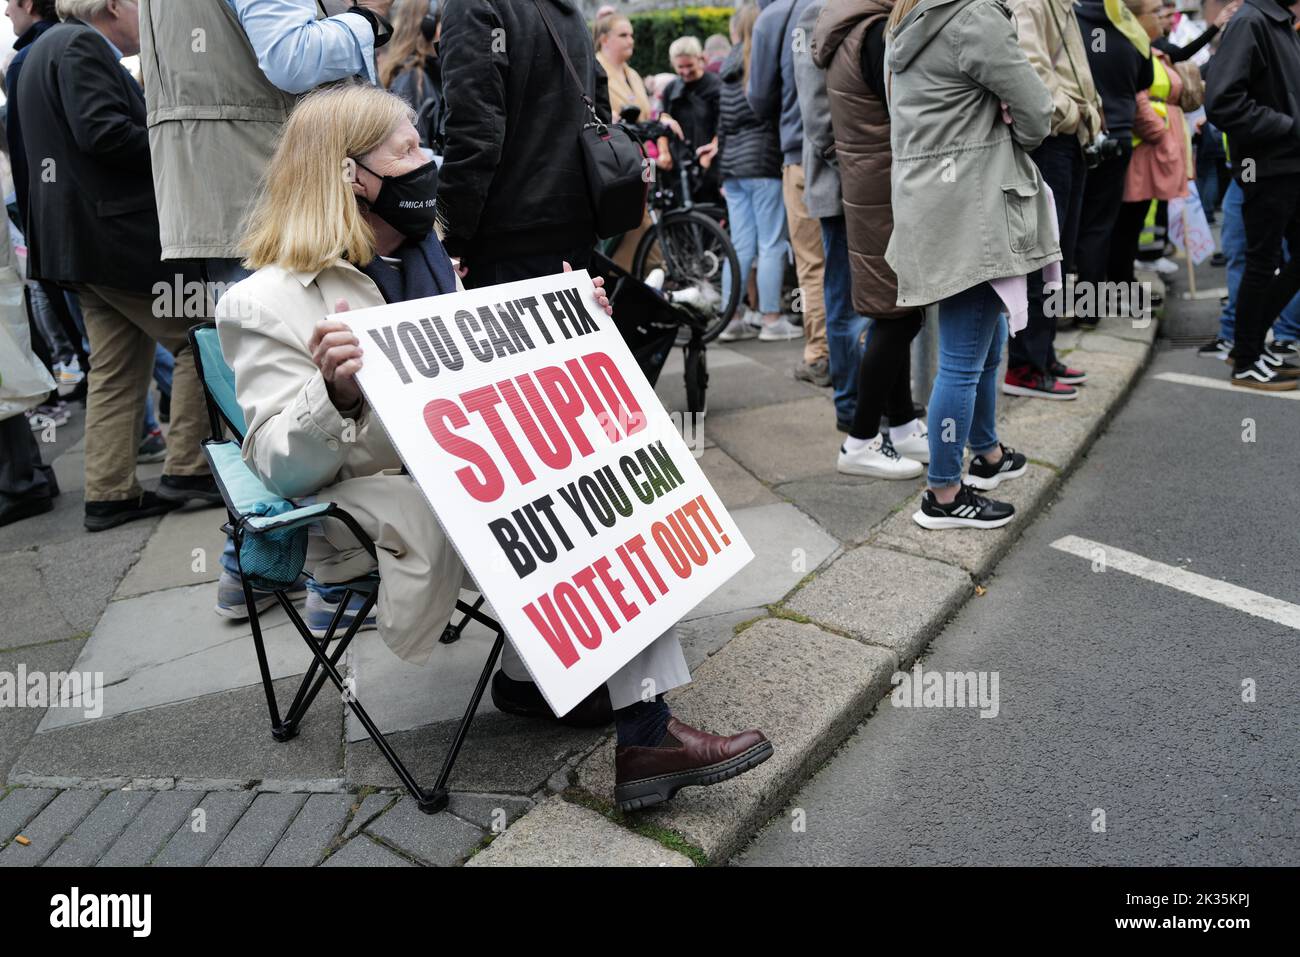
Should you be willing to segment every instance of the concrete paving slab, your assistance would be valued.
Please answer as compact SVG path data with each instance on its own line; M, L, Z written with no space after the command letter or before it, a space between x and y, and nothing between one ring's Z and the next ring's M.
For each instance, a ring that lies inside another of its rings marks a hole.
M1081 363L1085 361L1082 356L1093 353L1112 353L1140 359L1144 358L1150 345L1144 340L1126 338L1098 332L1082 337L1073 360Z
M659 844L653 840L616 825L598 812L566 802L557 796L552 796L524 816L466 864L472 867L493 867L525 866L536 867L689 867L693 864L688 858Z
M676 634L681 644L689 667L693 669L699 666L704 660L724 647L734 636L736 625L768 615L765 607L755 607L682 621L670 631Z
M688 613L686 621L761 606L781 599L804 577L838 549L838 543L815 523L790 504L776 504L732 511L732 516L755 553L753 561Z
M226 866L249 867L261 866L283 835L305 802L307 794L260 793L208 860L205 866Z
M794 379L791 372L802 351L802 344L746 342L709 346L706 359L710 379L707 397L709 415L807 398L824 397L829 401L829 392ZM680 351L674 350L658 380L656 391L670 409L685 409L685 396Z
M437 645L426 664L418 665L399 659L373 632L360 634L346 654L354 680L357 699L384 732L407 730L461 717L495 640L495 632L472 620L463 631L461 639L450 645ZM367 732L349 708L346 712L346 733L348 742L367 740ZM479 707L479 714L497 713L489 693L485 693Z
M448 784L454 790L530 795L536 792L567 759L590 749L607 733L605 729L575 729L540 720L527 719L500 713L489 713L475 718ZM430 786L437 775L458 722L452 721L387 736L390 742L422 786ZM347 779L354 784L398 788L401 782L371 740L348 744L346 751Z
M481 842L486 834L483 830L449 813L444 812L428 815L421 812L413 799L408 796L402 798L394 807L383 814L366 828L366 833L420 861L435 866L453 866L462 862Z
M59 792L55 789L43 788L14 788L0 802L0 846L13 838L53 800Z
M919 493L924 487L924 480L894 481L842 475L831 477L802 480L779 485L776 491L810 516L839 541L845 544L856 544L868 539L872 528L887 518L902 502ZM829 463L834 466L833 452Z
M119 790L107 793L104 798L44 862L44 866L93 866L136 817L143 811L156 792Z
M227 537L219 530L227 516L223 508L196 508L177 511L163 516L156 530L137 561L120 584L114 597L122 598L207 582L215 582L221 574L220 555ZM215 602L215 588L211 598Z
M21 834L31 843L24 845L12 840L0 853L0 867L37 866L52 854L66 835L73 831L104 797L104 792L99 790L70 790L63 791L32 820L23 827Z
M727 509L732 511L747 507L777 503L782 500L720 448L707 448L699 461L700 466ZM707 419L705 427L707 433Z
M815 626L782 619L765 619L748 628L696 671L694 683L668 696L675 715L688 724L718 733L734 733L751 727L763 730L776 749L768 761L743 776L711 787L685 789L668 803L637 813L637 820L677 832L716 862L729 857L793 792L800 781L826 758L868 714L886 692L897 661L891 652L823 631ZM614 780L612 739L579 765L578 784L600 802L612 803Z
M38 775L68 774L94 778L121 775L130 778L168 777L231 780L246 784L256 780L331 779L342 777L342 701L337 695L323 691L302 724L298 738L280 744L271 737L265 697L260 685L171 705L93 721L34 735L14 763L14 771ZM297 679L288 679L274 683L283 714L297 687Z
M821 476L834 467L833 459L810 453L811 449L837 449L841 434L836 430L833 410L829 400L817 396L719 414L713 411L706 421L706 430L723 450L761 480L773 485Z
M465 792L454 792L449 795L448 811L486 831L500 833L506 825L520 817L535 805L531 799L516 796L496 794L477 794Z
M862 546L839 558L787 602L789 610L844 632L870 644L883 646L893 653L905 669L968 598L974 588L968 574L950 565L884 549Z
M154 860L155 866L202 866L213 854L252 803L255 795L248 791L225 791L206 794Z
M0 672L14 676L15 682L22 668L29 677L35 673L48 674L67 671L78 655L82 641L68 640L22 648L11 651L0 651ZM45 712L44 708L0 707L0 780L2 780L35 731Z
M1017 511L1011 523L999 529L972 529L927 530L917 525L911 516L919 505L919 495L915 507L909 504L886 521L870 541L872 545L933 559L964 569L978 581L988 575L996 563L1019 536L1023 529L1047 502L1049 489L1055 486L1058 474L1042 466L1030 465L1023 477L1002 483L996 490L996 499L1012 503Z
M309 867L318 864L344 825L354 798L345 794L312 794L308 799L265 861L265 866L284 867Z
M152 798L121 833L98 862L98 866L147 866L182 825L189 822L191 812L203 797L202 792L186 791L162 791L153 794Z
M7 586L0 590L0 650L66 639L82 632L62 616L57 599L47 591L37 565L37 551L30 550L0 555L0 578Z
M328 858L321 866L334 867L346 866L365 867L410 867L415 865L367 837L363 835L350 841Z
M236 623L216 616L212 610L215 594L210 583L156 592L110 603L75 663L76 670L102 673L104 684L103 717L111 717L256 684L261 681L249 622ZM262 615L263 636L273 679L306 672L311 654L278 606ZM69 708L49 711L39 729L43 732L87 721L81 710Z
M345 837L349 839L353 837L376 817L400 799L401 795L393 793L372 793L363 798L358 806L354 799L351 807L356 809L352 811L352 818L348 823Z
M84 469L85 463L84 449L65 453L57 457L52 463L61 492L65 494L84 491L85 483ZM45 450L42 448L42 457L45 458Z
M38 566L48 592L66 620L80 631L89 631L95 626L122 577L135 562L148 537L153 520L147 520L100 533L90 540L82 538L43 546L38 553Z

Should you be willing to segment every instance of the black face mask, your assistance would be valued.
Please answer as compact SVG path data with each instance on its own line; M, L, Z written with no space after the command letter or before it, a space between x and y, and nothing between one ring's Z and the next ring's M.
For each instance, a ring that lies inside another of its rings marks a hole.
M436 198L439 171L435 162L431 160L425 164L404 174L387 177L381 176L358 161L358 165L382 181L380 191L370 206L374 213L410 239L422 240L432 231L436 218Z

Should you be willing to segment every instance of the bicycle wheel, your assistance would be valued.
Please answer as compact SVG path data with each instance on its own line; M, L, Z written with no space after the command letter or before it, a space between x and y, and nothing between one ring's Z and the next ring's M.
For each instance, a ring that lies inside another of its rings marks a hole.
M740 300L741 281L736 253L724 229L710 216L691 211L676 211L668 213L642 237L635 252L632 274L643 281L654 268L662 268L664 275L662 290L674 301L692 306L706 314L707 323L703 338L707 342L717 337L735 314Z

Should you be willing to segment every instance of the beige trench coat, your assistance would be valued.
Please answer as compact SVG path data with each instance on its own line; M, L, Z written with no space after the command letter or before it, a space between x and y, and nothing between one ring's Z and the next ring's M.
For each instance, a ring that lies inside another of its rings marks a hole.
M272 491L294 500L314 495L317 502L333 502L352 514L376 544L381 583L376 608L380 635L395 655L418 664L427 660L451 615L461 586L473 588L457 555L415 482L400 472L402 464L380 423L365 404L355 419L345 419L334 406L307 347L316 322L335 311L336 300L345 299L353 310L386 304L372 280L350 264L339 260L316 274L266 267L230 289L217 306L217 326L224 356L234 370L238 400L248 424L242 457ZM373 572L377 564L338 520L326 520L309 547L307 569L322 584L345 581Z

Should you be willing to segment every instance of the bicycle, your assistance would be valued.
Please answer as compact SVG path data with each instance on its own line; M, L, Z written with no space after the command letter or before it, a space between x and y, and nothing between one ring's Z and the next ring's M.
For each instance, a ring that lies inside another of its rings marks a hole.
M702 312L712 312L703 334L703 342L712 341L722 332L735 314L740 302L742 280L737 256L726 229L726 209L718 204L693 202L691 182L702 174L702 168L688 145L678 149L674 143L674 167L670 178L662 180L657 176L650 189L649 212L651 224L639 242L633 256L631 273L644 282L655 268L662 269L665 278L661 290L675 302L692 306Z

